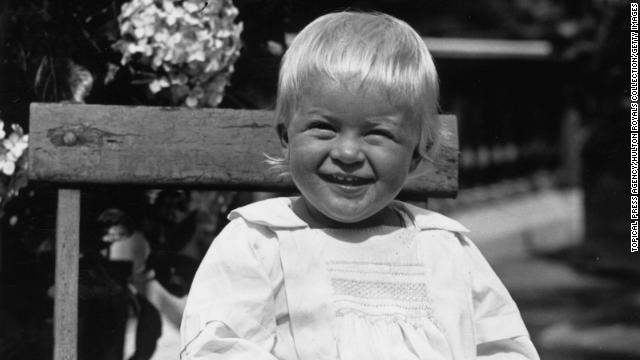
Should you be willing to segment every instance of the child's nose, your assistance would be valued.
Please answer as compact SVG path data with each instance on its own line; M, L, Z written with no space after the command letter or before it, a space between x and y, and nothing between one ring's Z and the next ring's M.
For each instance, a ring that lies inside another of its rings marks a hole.
M349 164L356 163L364 161L364 154L358 141L354 139L346 138L337 140L336 146L331 151L330 155L333 159L341 162L345 164Z

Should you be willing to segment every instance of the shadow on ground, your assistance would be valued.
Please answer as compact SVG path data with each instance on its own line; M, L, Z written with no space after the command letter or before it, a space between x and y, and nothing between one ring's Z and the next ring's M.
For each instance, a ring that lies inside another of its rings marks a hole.
M501 277L519 306L532 338L544 360L596 360L640 359L640 276L632 273L585 271L593 269L577 266L573 250L564 250L551 253L524 255L513 258L504 258L493 262L494 269Z

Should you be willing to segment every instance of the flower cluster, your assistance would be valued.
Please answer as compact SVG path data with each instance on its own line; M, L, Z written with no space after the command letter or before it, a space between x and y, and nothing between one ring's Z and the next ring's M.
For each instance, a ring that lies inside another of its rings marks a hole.
M13 132L5 139L6 134L4 130L4 124L0 119L0 138L2 138L2 150L0 150L0 171L5 175L10 176L14 174L16 170L16 163L21 157L28 146L28 134L24 134L22 129L18 124L13 124L12 127Z
M25 152L28 146L28 134L24 134L23 130L19 125L15 124L11 126L13 131L8 136L4 130L4 122L0 119L0 137L2 144L0 148L0 214L2 211L2 205L11 198L17 195L20 189L26 185L26 170L27 164Z
M233 71L233 64L239 55L242 24L233 22L239 13L230 0L185 0L181 1L163 0L132 0L122 5L121 13L118 17L122 39L115 43L114 47L123 54L122 65L137 64L150 67L153 73L148 80L149 90L155 94L165 89L170 90L174 97L189 107L207 106L215 107L221 100L230 75Z

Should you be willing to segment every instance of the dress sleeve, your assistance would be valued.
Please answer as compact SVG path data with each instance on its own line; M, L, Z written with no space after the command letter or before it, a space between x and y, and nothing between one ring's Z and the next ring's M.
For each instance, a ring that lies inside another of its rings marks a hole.
M475 329L478 355L480 359L492 360L505 359L539 359L536 349L530 339L529 335L516 304L503 284L479 250L468 238L463 237L462 241L467 257L471 279Z
M477 350L478 360L540 360L536 350L528 336L519 336L513 338L505 339L479 344Z
M277 266L277 240L274 234L265 227L248 223L240 218L232 221L215 240L205 256L194 278L183 316L181 327L181 359L276 359L269 353L275 344L276 322L275 295L277 283L282 283L281 272L273 271Z

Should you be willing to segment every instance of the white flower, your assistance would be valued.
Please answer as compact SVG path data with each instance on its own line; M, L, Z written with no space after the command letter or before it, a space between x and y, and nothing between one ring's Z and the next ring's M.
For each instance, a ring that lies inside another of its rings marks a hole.
M165 52L165 50L161 50L161 51L156 52L151 64L152 68L156 69L160 67L162 64L164 55L166 55Z
M205 69L205 72L214 72L218 70L219 70L220 66L219 62L215 59L212 59L209 63Z
M167 29L161 29L161 30L155 33L153 38L156 42L161 43L166 43L168 40L170 35Z
M160 78L153 80L149 85L149 89L153 92L151 93L156 93L160 91L164 88L169 87L169 83L166 78Z
M27 140L28 135L24 135L24 136L20 138L18 142L9 152L10 155L17 161L27 148L28 146L28 138Z
M5 174L5 175L10 176L14 174L16 168L15 163L14 161L10 161L5 155L0 155L0 171Z
M170 13L174 11L175 9L175 7L173 1L164 0L162 4L162 6L165 11L165 12Z
M188 1L184 1L183 4L184 9L189 12L192 13L193 13L197 12L201 10L203 6L199 6L194 3L195 2Z
M205 60L205 52L201 49L199 49L192 47L193 50L189 52L189 55L187 59L188 62L197 61L204 62Z
M125 3L122 5L120 17L121 16L124 18L128 18L135 12L136 8L136 6L134 2L129 2L131 3Z
M136 39L142 39L145 35L145 29L141 27L136 27L133 33Z
M173 34L172 34L167 41L167 45L172 46L173 46L181 42L183 38L183 37L182 33L178 32Z
M144 27L144 36L147 38L152 37L155 33L155 27L151 24L149 24Z
M225 43L221 40L216 38L216 40L215 38L213 44L215 48L222 48L224 44Z
M172 10L166 13L163 13L162 17L164 17L167 24L167 25L172 26L178 21L178 18L182 16L181 12L180 11L176 9L172 9Z
M176 76L171 78L171 85L183 85L187 84L188 80L188 77L184 74L181 73Z
M185 101L185 104L189 107L193 108L197 106L198 104L198 99L192 96L188 96Z
M20 188L24 186L24 182L18 179L25 176L24 171L21 173L17 171L26 169L26 164L23 162L18 163L28 146L28 135L24 133L21 127L16 124L11 125L12 132L5 138L6 134L4 130L4 122L0 121L0 138L2 145L0 148L0 174L3 174L5 178L1 179L4 186L0 187L0 206L13 197L18 195Z
M7 151L5 154L5 159L9 161L14 162L18 160L28 146L28 135L23 135L22 129L19 125L15 124L12 127L13 131L8 138L2 140L2 145Z
M222 13L223 13L225 17L231 18L235 18L238 14L238 10L236 7L232 6L228 7L224 7L226 8L222 9Z

